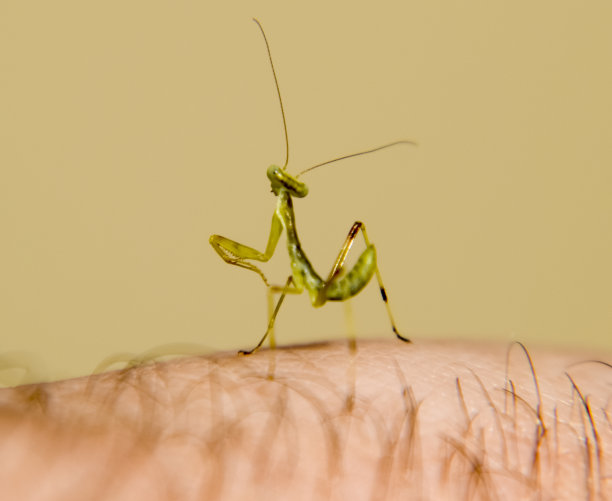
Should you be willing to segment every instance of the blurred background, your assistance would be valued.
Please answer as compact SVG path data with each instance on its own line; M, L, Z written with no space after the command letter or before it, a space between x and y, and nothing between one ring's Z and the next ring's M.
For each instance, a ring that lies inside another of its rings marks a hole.
M327 274L352 222L363 220L377 248L380 268L400 330L415 340L460 338L601 349L612 348L612 29L612 4L604 1L428 2L212 2L190 1L24 2L8 0L0 8L0 355L32 366L31 381L89 374L108 355L120 352L138 353L167 343L198 343L208 350L251 348L266 330L266 290L258 275L223 263L207 242L214 232L264 250L275 205L264 170L284 161L284 139L278 102L264 43L252 17L260 19L269 39L286 110L291 151L291 173L331 158L407 137L420 143L417 148L401 147L320 168L304 176L311 194L294 204L302 246L321 275ZM279 345L344 337L346 328L342 303L313 309L306 295L287 298L276 323ZM370 286L352 302L359 337L392 337L377 287ZM274 283L284 283L290 270L283 236L273 260L262 268Z

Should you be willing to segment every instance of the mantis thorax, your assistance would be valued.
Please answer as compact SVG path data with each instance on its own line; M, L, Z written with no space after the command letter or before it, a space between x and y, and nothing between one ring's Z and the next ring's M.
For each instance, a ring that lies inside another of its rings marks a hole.
M272 192L278 196L281 190L285 190L291 195L300 198L305 197L308 193L308 189L307 185L288 173L283 169L275 165L271 165L267 170L267 175L271 183Z

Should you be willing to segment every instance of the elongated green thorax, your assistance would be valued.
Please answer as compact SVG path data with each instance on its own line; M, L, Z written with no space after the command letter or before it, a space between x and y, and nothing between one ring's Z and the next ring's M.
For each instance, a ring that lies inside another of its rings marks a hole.
M299 289L307 288L313 306L320 306L318 296L320 291L324 285L323 279L317 274L302 248L298 236L296 227L292 201L289 190L285 189L281 189L279 193L279 198L277 203L276 214L280 219L286 232L287 247L291 265L293 279L295 286Z

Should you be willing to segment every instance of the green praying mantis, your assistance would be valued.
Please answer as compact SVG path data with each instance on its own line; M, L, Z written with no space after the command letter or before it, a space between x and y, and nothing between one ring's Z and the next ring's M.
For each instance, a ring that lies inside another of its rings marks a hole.
M258 344L252 350L241 350L239 354L248 355L258 350L273 331L275 320L287 293L300 294L306 289L313 307L321 307L328 301L345 301L359 293L375 274L393 331L396 337L406 343L411 340L401 335L396 327L378 266L376 251L368 236L365 225L360 220L353 224L327 278L323 280L313 268L304 251L298 237L292 197L303 198L308 194L308 186L299 180L300 176L314 169L340 160L371 153L400 144L417 145L413 141L403 140L390 143L364 151L343 156L313 166L294 176L286 171L289 161L289 145L284 107L267 37L259 21L254 19L262 34L266 46L279 101L284 129L286 153L285 162L282 167L272 165L267 169L272 191L277 198L277 204L272 219L270 232L266 248L264 252L219 235L211 235L209 240L212 247L226 263L255 272L261 277L268 288L269 295L280 294L279 299L269 315L267 329ZM283 230L286 232L287 244L291 268L291 274L283 286L272 285L261 270L250 261L267 262L273 255ZM366 247L350 270L346 271L344 267L345 260L359 232L363 236Z

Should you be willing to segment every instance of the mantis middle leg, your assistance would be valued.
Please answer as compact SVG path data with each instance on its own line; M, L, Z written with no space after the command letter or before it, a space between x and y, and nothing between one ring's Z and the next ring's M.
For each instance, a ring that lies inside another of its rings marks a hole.
M273 336L274 324L281 306L287 293L301 293L303 289L295 287L291 287L293 280L292 276L289 276L284 287L282 289L281 295L272 313L269 318L268 325L265 333L256 346L250 350L240 350L238 354L245 355L250 355L259 349L269 335Z

